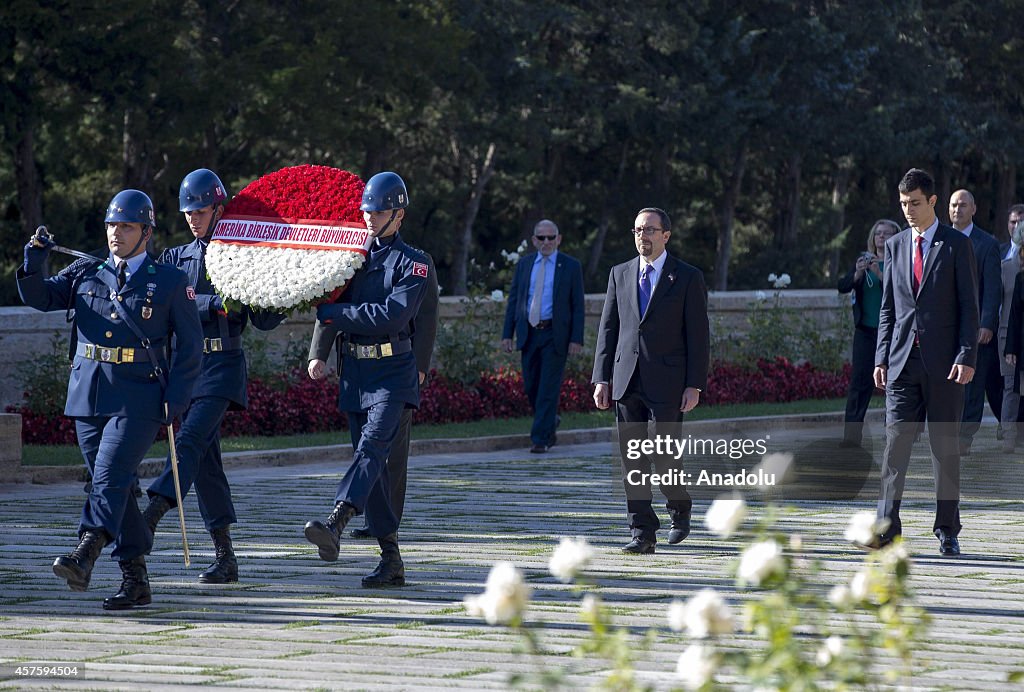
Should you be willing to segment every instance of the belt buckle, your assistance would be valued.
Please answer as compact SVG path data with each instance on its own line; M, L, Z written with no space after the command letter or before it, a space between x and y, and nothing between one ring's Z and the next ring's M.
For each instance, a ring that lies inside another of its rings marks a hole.
M373 344L366 345L362 344L357 344L357 358L364 359L372 358L376 359L380 357L378 353L377 346Z
M209 352L221 352L223 349L223 343L221 338L214 338L208 340L209 344Z
M121 362L120 355L120 347L100 347L98 350L98 359L102 362L106 362L115 364L119 364Z
M393 355L393 351L392 344L389 342L380 345L380 357L389 357Z

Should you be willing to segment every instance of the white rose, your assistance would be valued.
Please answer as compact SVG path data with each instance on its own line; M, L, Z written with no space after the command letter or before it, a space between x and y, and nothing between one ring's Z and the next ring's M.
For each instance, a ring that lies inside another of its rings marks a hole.
M778 279L783 288L787 286L791 283L791 277L787 273L783 273Z
M695 690L712 680L717 666L717 656L713 646L703 643L693 643L679 657L676 670L678 676L686 689Z
M767 278L768 282L776 282L778 277L775 273L770 273Z
M851 595L855 602L874 601L873 593L877 586L877 579L869 567L864 567L852 577L849 588Z
M844 609L853 605L853 596L850 587L846 585L836 585L829 591L828 599L831 604L838 609Z
M601 602L599 597L592 593L586 593L581 602L580 609L582 614L587 621L597 620L600 615Z
M587 566L593 556L594 552L585 539L581 538L575 540L563 537L559 545L554 551L549 561L549 571L562 582L569 583L581 571Z
M686 603L684 621L688 635L695 638L705 638L710 635L728 634L733 632L734 627L732 614L722 598L714 589L702 589Z
M817 662L819 666L827 666L834 658L838 658L842 653L844 648L844 643L841 637L833 635L826 640L818 651L816 657Z
M508 255L507 259L509 263L515 263L519 261L520 256L518 252L513 252Z
M773 539L751 544L742 554L737 577L741 584L750 584L757 586L769 577L777 573L784 573L785 567L782 548Z
M504 295L502 290L498 289L492 291L490 296L492 301L499 302L504 301Z
M767 295L764 291L760 290L758 290L755 295L756 299L759 301L763 301L767 300L768 296Z
M676 632L682 632L686 626L686 603L677 599L673 599L669 606L667 613L667 618L670 629Z
M529 601L530 589L525 583L521 572L509 562L499 562L492 567L487 580L484 593L476 596L469 596L464 599L464 604L469 614L482 617L490 624L507 624L521 617Z
M705 514L704 521L708 530L721 538L729 538L742 523L747 513L747 507L742 497L734 493L734 494L722 496L714 500Z
M870 545L876 540L882 529L879 528L879 523L874 512L866 511L854 513L850 518L844 534L845 540L860 545Z

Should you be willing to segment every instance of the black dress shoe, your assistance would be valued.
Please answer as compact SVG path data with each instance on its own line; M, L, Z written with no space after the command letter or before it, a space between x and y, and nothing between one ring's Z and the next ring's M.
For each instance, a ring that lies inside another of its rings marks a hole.
M358 539L368 539L372 538L369 529L365 527L362 527L353 529L350 533L350 537Z
M623 553L638 554L655 554L656 541L646 539L642 537L634 537L631 542L622 548Z
M685 521L675 522L672 524L667 537L667 542L672 545L682 542L690 534L690 524L688 516Z
M530 453L537 454L542 454L547 452L548 446L540 444L535 444L530 448Z
M960 546L957 537L941 529L937 531L940 545L939 548L939 553L944 556L960 556Z

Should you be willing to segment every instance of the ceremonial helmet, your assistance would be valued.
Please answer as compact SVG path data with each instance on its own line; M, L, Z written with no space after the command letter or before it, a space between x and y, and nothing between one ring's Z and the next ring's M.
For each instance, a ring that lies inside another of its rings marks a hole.
M209 169L203 168L192 171L181 182L179 193L179 207L181 212L190 212L224 202L227 198L227 189L217 175Z
M361 211L376 212L407 208L409 203L408 195L405 183L399 175L391 171L379 173L370 178L364 189L360 207Z
M153 204L149 196L139 190L127 189L119 192L113 197L106 211L105 223L140 223L146 226L156 227L155 216Z

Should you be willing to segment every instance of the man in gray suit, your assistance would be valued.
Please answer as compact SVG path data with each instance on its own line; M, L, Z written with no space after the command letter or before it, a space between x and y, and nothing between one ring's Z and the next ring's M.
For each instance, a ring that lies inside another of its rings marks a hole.
M934 179L924 170L910 169L898 185L902 209L910 227L886 242L883 292L874 375L875 384L886 391L886 444L882 465L878 518L888 520L888 526L868 548L880 548L902 533L899 510L913 442L927 417L937 498L933 530L940 543L940 555L959 555L959 428L964 403L964 388L974 376L979 326L976 265L972 244L961 232L938 223L935 211Z
M952 226L970 239L976 257L980 318L977 360L975 376L965 389L965 400L960 433L960 452L962 456L969 455L974 436L978 432L983 414L986 390L990 388L990 378L996 378L996 393L990 402L997 401L993 409L997 417L1001 414L1002 377L1000 373L996 334L998 330L1002 294L999 244L990 234L974 224L973 219L976 209L975 199L969 191L962 189L953 193L949 202L949 216Z
M667 254L666 245L672 232L669 214L658 208L644 208L638 213L632 231L639 257L611 268L605 302L598 331L593 376L595 405L600 409L608 409L614 400L632 541L623 548L626 553L643 554L654 553L659 520L652 508L652 491L649 483L636 484L633 480L650 471L652 460L660 475L672 469L673 458L630 453L629 443L647 437L651 423L679 437L684 414L696 407L706 384L709 366L710 341L706 289L701 271ZM692 501L683 485L660 484L672 521L668 541L672 545L681 542L689 533Z

